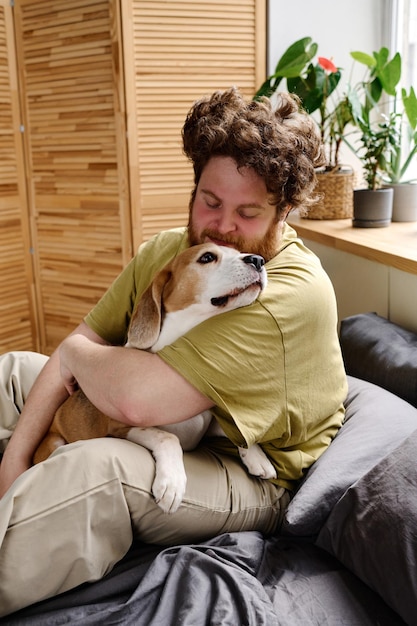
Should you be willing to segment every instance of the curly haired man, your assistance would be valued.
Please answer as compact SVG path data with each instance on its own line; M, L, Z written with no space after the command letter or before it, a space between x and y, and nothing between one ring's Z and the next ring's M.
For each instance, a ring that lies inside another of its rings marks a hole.
M5 440L11 435L0 469L0 614L7 614L23 606L103 576L127 552L134 538L163 545L200 541L226 531L255 530L270 534L278 531L291 494L301 477L327 447L342 424L347 387L337 334L336 304L332 286L315 255L307 249L285 220L292 209L307 210L314 200L315 168L322 163L321 144L312 119L301 111L297 99L282 93L274 109L269 100L246 101L234 87L196 101L183 126L183 149L193 164L196 183L191 194L188 227L162 232L141 245L135 257L88 315L49 359L36 353L7 353L0 358L0 432ZM128 323L135 304L157 271L186 247L207 241L264 256L269 284L254 304L208 320L157 353L123 349ZM210 408L228 437L204 439L196 450L184 454L188 488L181 506L173 515L164 514L150 495L155 463L150 451L124 440L102 439L78 442L61 448L45 462L31 468L34 451L48 429L55 412L77 384L102 412L124 423L139 426L162 425L181 421ZM248 446L258 442L276 469L277 479L263 481L248 474L239 457L236 446ZM53 569L41 570L45 559L54 561Z

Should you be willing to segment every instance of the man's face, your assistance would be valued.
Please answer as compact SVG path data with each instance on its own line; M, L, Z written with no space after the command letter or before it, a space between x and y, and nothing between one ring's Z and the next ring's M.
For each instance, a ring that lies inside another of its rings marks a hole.
M270 202L270 198L263 180L253 169L244 167L239 170L233 158L217 156L210 159L203 171L196 189L195 198L190 211L189 236L191 245L208 242L213 242L219 245L226 245L237 249L242 252L248 252L262 255L266 261L270 260L277 252L281 222L277 220L275 207Z

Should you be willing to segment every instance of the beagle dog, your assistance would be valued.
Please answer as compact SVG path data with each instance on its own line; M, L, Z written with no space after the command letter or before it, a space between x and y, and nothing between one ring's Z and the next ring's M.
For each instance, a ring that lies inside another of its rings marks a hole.
M201 322L211 317L252 303L266 285L266 273L263 259L260 255L243 254L231 248L208 243L187 248L158 273L139 301L129 325L127 347L156 352L171 343ZM156 470L152 491L156 501L164 512L175 512L181 503L186 488L186 477L183 461L183 451L193 450L205 434L212 436L226 436L209 410L183 422L164 426L143 428L128 426L107 417L92 405L81 389L67 399L56 413L49 431L34 454L34 464L43 461L58 447L75 441L106 436L125 438L150 450L155 460ZM239 448L240 455L249 472L258 477L267 479L276 477L275 469L259 446L254 445L247 449Z

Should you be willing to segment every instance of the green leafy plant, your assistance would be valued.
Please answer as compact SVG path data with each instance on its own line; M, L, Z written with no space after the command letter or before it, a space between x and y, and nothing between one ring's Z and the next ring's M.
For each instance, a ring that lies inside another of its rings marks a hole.
M306 37L297 41L287 49L277 63L274 73L266 79L255 95L256 100L262 96L271 97L277 90L283 80L285 80L287 91L296 94L300 99L303 107L310 115L317 110L319 118L318 123L326 155L326 170L333 170L339 167L339 152L345 128L352 118L349 103L345 97L339 98L336 91L341 79L341 70L334 65L333 61L324 57L318 57L316 63L311 62L318 52L318 44L312 41L312 37Z
M397 139L390 151L390 157L386 164L384 180L395 185L404 182L413 182L417 179L406 179L407 172L411 164L417 155L417 98L413 87L411 87L409 93L403 88L401 92L403 107L403 112L397 115L396 128L397 126Z
M362 149L360 155L363 165L367 185L369 189L378 189L381 185L383 172L386 172L388 168L388 162L392 156L393 148L398 140L398 131L396 123L395 115L383 116L383 120L372 124L362 118L357 118L356 122L361 134L360 140Z
M269 98L276 92L280 84L283 79L298 77L304 72L311 59L316 55L318 48L318 44L314 43L310 37L306 37L297 41L286 50L277 63L274 73L266 79L255 95L255 99L265 96Z
M361 52L352 52L351 55L354 60L366 66L366 77L354 88L349 88L347 97L353 120L359 132L356 144L346 141L363 162L368 189L377 189L383 182L394 183L404 182L405 174L417 152L417 99L412 86L408 94L404 88L399 93L398 88L401 77L401 56L398 52L390 59L389 49L384 47L371 55ZM400 102L402 102L403 110L398 112Z
M265 96L270 97L281 88L284 80L284 88L300 98L303 108L310 114L316 113L318 124L326 154L326 170L334 171L340 168L340 148L344 141L363 163L367 185L373 190L385 182L396 183L405 181L406 172L417 155L417 97L412 86L408 92L404 89L398 89L401 77L401 55L397 52L391 59L389 49L384 47L372 54L356 51L351 53L352 59L366 67L365 78L353 87L349 85L339 94L342 72L331 60L318 56L315 61L319 45L310 37L305 37L292 44L280 58L273 73L265 81L255 94L255 99Z

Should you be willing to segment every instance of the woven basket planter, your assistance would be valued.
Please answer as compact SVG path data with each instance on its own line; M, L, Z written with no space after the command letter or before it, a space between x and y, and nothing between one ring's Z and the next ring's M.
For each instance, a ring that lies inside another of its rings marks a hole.
M307 214L302 217L309 219L323 220L352 218L353 214L353 194L355 179L355 174L353 170L349 169L324 172L317 171L317 185L315 192L320 198L316 204L311 207Z

